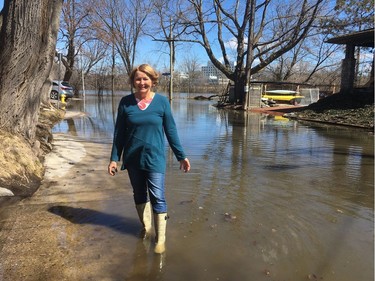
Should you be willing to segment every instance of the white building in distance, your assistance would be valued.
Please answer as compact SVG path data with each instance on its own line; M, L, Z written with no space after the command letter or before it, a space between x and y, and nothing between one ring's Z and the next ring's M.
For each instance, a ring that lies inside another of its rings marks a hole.
M211 61L208 61L208 62L206 66L202 66L201 70L202 70L203 75L208 82L210 83L221 84L225 84L229 82L229 79L215 67ZM231 70L234 70L234 63L231 63Z

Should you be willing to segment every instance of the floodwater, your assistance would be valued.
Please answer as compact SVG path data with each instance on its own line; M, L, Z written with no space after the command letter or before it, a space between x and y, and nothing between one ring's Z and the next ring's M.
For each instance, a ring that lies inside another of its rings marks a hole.
M185 174L180 171L170 149L166 148L169 157L166 178L167 196L170 217L167 234L167 253L160 258L148 253L142 243L128 245L130 254L126 256L116 252L116 259L124 262L111 273L119 280L205 281L210 280L310 280L365 281L374 279L374 136L365 131L340 127L305 124L283 118L253 113L219 110L211 105L216 101L187 99L185 95L175 94L172 107L181 140L192 165L192 172ZM54 132L68 133L111 146L115 115L120 96L98 98L87 94L86 101L73 101L73 109L88 111L89 117L64 121L54 127ZM128 233L118 232L111 239L119 239ZM108 211L114 213L110 204L106 204ZM112 206L118 206L117 200Z

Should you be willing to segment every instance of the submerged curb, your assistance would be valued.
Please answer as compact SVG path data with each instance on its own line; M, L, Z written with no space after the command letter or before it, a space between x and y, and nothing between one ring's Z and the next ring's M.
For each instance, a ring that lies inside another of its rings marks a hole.
M318 123L330 125L343 126L355 128L361 129L372 130L375 128L372 126L367 126L357 125L346 123L328 121L322 120L314 119L299 117L295 117L287 115L284 117L292 118L290 119L295 119L299 121L309 122L313 122Z

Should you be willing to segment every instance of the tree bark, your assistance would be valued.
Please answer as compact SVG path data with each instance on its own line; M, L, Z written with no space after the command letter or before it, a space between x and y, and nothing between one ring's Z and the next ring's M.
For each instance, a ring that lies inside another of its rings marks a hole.
M246 77L243 71L242 74L238 75L235 76L234 84L235 98L235 104L242 105L242 106L244 105L245 97L245 93L244 89L246 85Z
M50 72L54 56L61 9L63 0L13 0L11 1L5 1L2 26L0 34L0 129L15 134L21 135L32 144L35 139L35 134L40 105L41 97L50 94L46 89L47 79Z

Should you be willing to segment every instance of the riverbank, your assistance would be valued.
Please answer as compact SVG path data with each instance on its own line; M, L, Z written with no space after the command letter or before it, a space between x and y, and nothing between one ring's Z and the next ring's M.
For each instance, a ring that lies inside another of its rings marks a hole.
M296 111L294 115L287 116L302 121L319 122L334 125L347 126L361 128L373 131L374 129L374 93L356 93L352 94L335 94L320 100L317 102L312 104L301 110Z
M53 143L54 137L52 133L52 129L54 125L64 119L79 117L86 115L82 112L66 111L47 105L42 105L36 130L36 140L33 147L19 137L2 131L0 131L0 144L2 148L0 152L0 165L2 168L0 171L0 203L2 207L17 200L31 196L39 187L44 176L45 170L45 156L51 152L53 148Z
M54 125L65 117L65 111L57 109L51 106L43 105L40 112L36 132L36 140L32 146L26 141L18 136L10 134L0 130L0 144L2 148L0 155L0 165L2 168L0 171L0 203L4 206L4 200L1 200L2 197L11 197L13 196L21 198L27 197L33 194L38 188L43 177L45 168L43 163L45 155L49 153L52 149L53 136L51 130Z
M308 106L290 106L292 105L282 106L268 107L253 109L254 112L267 113L281 115L291 119L295 119L304 122L312 122L323 123L329 125L347 126L348 127L365 129L370 131L374 131L374 97L372 93L359 93L346 95L342 94L334 94Z

